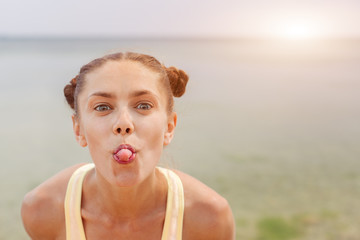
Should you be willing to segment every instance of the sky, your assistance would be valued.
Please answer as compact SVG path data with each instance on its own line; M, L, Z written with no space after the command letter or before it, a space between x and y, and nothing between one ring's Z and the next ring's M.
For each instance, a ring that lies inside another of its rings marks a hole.
M314 38L319 37L360 37L360 0L305 0L301 1L283 0L254 0L250 1L238 0L101 0L0 0L0 36L10 37L15 36L35 37L39 36L56 37L167 37L292 37Z

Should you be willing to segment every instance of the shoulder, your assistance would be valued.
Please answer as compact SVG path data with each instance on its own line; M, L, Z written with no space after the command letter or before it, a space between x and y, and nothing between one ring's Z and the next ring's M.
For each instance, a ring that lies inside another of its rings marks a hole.
M184 188L185 201L184 222L184 228L183 235L184 239L207 239L226 240L235 239L235 227L233 215L230 207L226 199L221 196L213 190L198 180L180 171L175 171L182 181Z
M47 180L25 195L21 209L21 214L24 226L26 230L32 239L53 239L60 234L65 233L64 201L68 181L74 171L83 164L70 167L64 170Z

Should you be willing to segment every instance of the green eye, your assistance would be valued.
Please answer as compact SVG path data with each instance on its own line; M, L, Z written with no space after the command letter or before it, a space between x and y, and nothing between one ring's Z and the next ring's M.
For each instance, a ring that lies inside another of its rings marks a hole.
M95 110L98 111L102 112L105 111L111 110L111 108L109 106L105 105L99 105L95 107Z
M137 109L145 110L149 110L153 107L149 104L145 103L141 103L136 106Z

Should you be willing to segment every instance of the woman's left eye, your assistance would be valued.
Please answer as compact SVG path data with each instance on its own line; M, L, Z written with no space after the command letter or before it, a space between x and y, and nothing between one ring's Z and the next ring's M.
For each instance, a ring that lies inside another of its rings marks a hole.
M141 103L136 106L137 109L145 110L149 110L153 107L149 104L145 103Z

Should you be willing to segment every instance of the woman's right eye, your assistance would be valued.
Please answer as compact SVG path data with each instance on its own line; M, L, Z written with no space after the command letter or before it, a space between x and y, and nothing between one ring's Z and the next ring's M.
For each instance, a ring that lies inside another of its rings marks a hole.
M94 108L97 112L98 111L101 112L111 110L110 106L106 105L99 105Z

